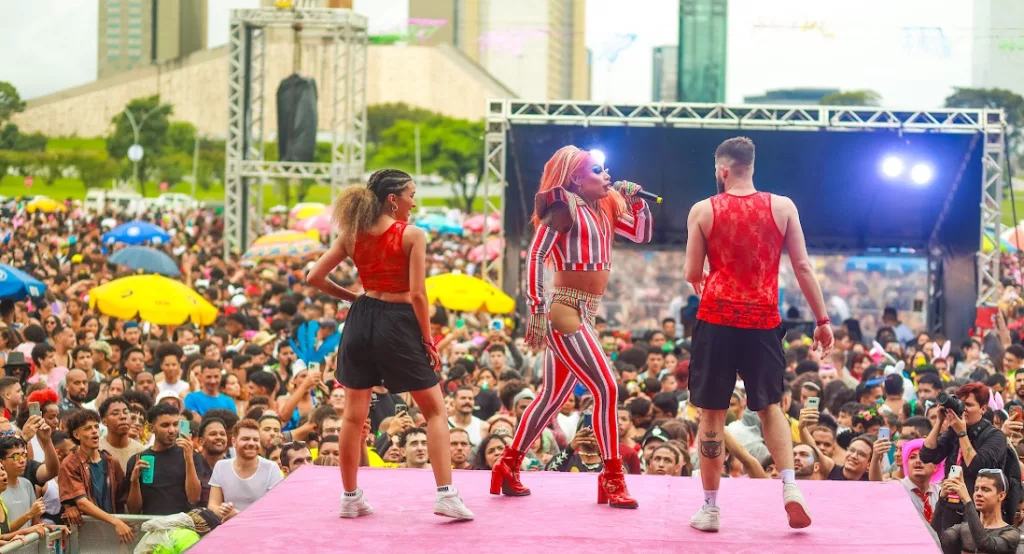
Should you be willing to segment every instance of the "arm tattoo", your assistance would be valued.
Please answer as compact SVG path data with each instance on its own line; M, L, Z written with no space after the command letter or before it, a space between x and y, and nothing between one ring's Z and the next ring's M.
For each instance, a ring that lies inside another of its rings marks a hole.
M699 440L700 450L700 454L705 457L713 459L719 457L722 452L723 440L714 440L719 435L712 431L708 431L705 433L706 439Z

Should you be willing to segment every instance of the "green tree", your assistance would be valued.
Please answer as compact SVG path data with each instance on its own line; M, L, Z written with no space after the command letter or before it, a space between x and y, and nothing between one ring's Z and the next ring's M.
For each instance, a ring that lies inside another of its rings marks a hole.
M40 133L25 134L20 132L19 127L13 123L7 123L0 131L0 149L28 152L26 151L42 152L46 150L47 142L47 138Z
M161 104L159 95L133 99L126 107L139 127L139 144L144 148L144 155L139 164L140 193L146 196L145 183L154 161L162 155L168 139L169 119L173 112L173 106L166 104ZM110 156L118 160L126 159L128 148L136 141L130 118L122 111L111 120L115 128L107 138L106 148ZM121 176L125 178L131 175L132 165L127 164L127 173Z
M949 108L1003 109L1006 115L1007 133L1007 140L1011 157L1015 157L1018 166L1024 166L1024 126L1024 97L1009 90L996 89L956 88L954 93L945 99L945 106Z
M419 123L422 173L439 175L451 185L459 207L469 212L480 188L484 154L483 141L484 123L435 115ZM415 129L417 124L411 121L401 120L382 134L380 147L373 160L374 167L388 166L401 168L411 172L415 170Z
M0 81L0 123L7 121L15 114L24 110L26 104L21 98L16 88L11 83L4 81Z
M819 105L852 106L877 106L881 104L882 98L880 94L876 91L863 89L861 90L845 91L831 94L824 97L819 101Z
M388 103L369 106L367 110L367 143L369 148L376 149L380 144L382 135L385 131L394 126L397 121L404 120L415 122L421 122L435 116L439 115L427 109L412 107L404 103Z
M167 131L167 136L166 151L170 153L182 152L190 156L194 153L195 143L197 132L195 127L192 123L174 121L176 122L170 122Z
M86 153L79 153L75 155L75 160L74 164L77 169L78 174L83 183L86 188L100 188L105 186L108 182L116 177L119 171L118 163L111 159L93 155Z

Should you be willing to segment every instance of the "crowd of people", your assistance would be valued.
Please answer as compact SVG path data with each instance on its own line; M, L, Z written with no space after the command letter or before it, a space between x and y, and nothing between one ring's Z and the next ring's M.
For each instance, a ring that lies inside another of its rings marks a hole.
M338 436L347 393L334 380L337 339L344 331L349 306L311 288L305 278L309 260L279 260L250 263L224 248L222 218L209 211L153 213L146 217L171 232L171 242L155 246L174 258L185 282L219 308L217 323L203 328L190 323L172 327L110 317L89 306L89 289L133 272L106 262L120 246L101 243L105 219L121 221L117 213L86 214L71 205L67 211L29 214L14 200L0 207L0 262L28 272L48 285L43 297L0 300L0 461L0 544L92 517L109 523L126 543L140 539L116 514L162 515L144 529L152 545L184 533L193 541L247 508L302 465L338 465ZM820 264L827 298L838 295L853 311L843 314L843 304L834 301L836 348L825 360L809 347L810 339L795 328L786 336L787 384L782 406L792 426L798 479L902 481L922 518L948 552L1016 552L1022 523L1020 460L1024 460L1024 349L1019 332L1022 292L1014 280L1005 282L996 329L951 347L946 337L923 333L907 304L916 298L917 275L884 275L895 282L885 286L867 271L846 272L836 261ZM675 254L622 250L595 324L619 386L618 439L624 464L632 474L690 477L700 472L695 433L702 412L688 403L689 333L695 298L676 270ZM511 442L522 413L539 391L542 356L525 344L519 319L482 313L457 313L433 304L430 323L442 364L440 374L449 416L452 466L461 470L490 470ZM365 427L364 466L429 468L424 417L411 398L377 387ZM590 422L594 399L579 387L534 443L523 463L523 471L599 472L603 464ZM742 381L735 390L726 429L726 474L732 478L777 478L755 412L748 411ZM428 275L478 269L465 259L479 237L435 234L428 243ZM341 286L359 289L359 275L345 262L331 276Z

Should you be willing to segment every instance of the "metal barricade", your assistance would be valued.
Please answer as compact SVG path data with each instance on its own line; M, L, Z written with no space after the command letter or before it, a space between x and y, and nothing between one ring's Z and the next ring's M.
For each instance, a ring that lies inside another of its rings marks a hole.
M122 543L114 529L109 523L83 515L83 524L72 532L68 540L68 548L65 554L131 554L142 536L141 525L153 516L139 515L124 515L118 514L117 517L129 525L134 533L134 541L130 543Z
M48 534L45 540L38 534L34 533L0 547L0 554L16 553L19 554L52 554L66 552L61 548L62 534L60 531Z

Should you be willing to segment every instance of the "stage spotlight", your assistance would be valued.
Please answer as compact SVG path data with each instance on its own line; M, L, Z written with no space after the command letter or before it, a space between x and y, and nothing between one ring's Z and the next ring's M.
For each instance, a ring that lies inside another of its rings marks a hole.
M588 152L594 159L597 164L604 166L606 158L605 154L601 150L593 149Z
M890 156L883 159L882 170L887 177L893 178L897 177L903 173L904 168L904 164L902 160L895 156Z
M911 169L911 179L916 184L922 185L927 184L932 181L934 174L932 167L930 165L923 163L918 163Z

